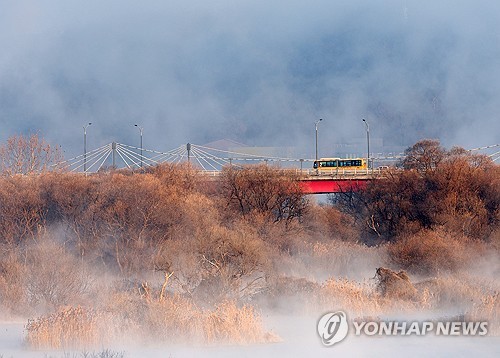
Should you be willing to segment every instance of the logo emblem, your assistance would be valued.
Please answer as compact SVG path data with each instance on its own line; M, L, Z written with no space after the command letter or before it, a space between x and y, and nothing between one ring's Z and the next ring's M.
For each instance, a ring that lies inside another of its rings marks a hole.
M330 346L343 340L347 336L348 330L348 325L347 320L346 313L342 311L328 313L322 316L319 321L317 327L318 333L321 338L322 342L324 346Z

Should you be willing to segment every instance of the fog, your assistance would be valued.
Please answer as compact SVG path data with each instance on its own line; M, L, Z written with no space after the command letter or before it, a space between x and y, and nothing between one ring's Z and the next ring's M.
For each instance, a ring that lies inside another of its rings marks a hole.
M311 318L298 318L294 317L286 320L287 328L286 341L269 345L192 347L180 346L167 346L151 345L147 347L129 347L107 348L102 350L58 351L28 351L23 348L22 333L22 325L15 323L3 323L0 327L4 333L0 337L1 353L6 357L38 358L43 357L82 357L86 356L103 357L109 356L124 357L251 357L258 355L264 357L286 356L303 357L330 357L334 355L340 355L365 357L383 357L402 356L409 357L434 356L463 356L472 352L480 356L496 356L498 352L499 337L359 337L348 336L345 341L334 347L325 348L319 343L319 339L315 334L316 321Z
M439 138L445 146L460 145L468 148L500 143L498 114L500 110L500 26L498 22L500 3L492 1L442 1L390 0L382 2L313 0L280 2L276 1L144 1L54 1L0 0L0 143L12 135L39 131L48 141L61 145L67 157L82 153L82 126L87 124L89 150L112 141L138 146L140 134L134 124L144 127L144 148L169 150L187 142L202 144L226 137L253 146L296 146L296 156L314 157L314 122L320 117L320 153L335 153L338 144L364 141L365 131L361 118L368 119L374 146L393 148L405 147L422 138ZM151 347L148 356L199 356L201 352L215 356L253 356L257 354L309 356L343 353L362 355L407 355L413 347L419 355L462 354L467 351L493 355L498 349L498 337L477 338L423 337L348 340L332 350L322 348L316 333L317 312L306 317L278 317L264 310L263 324L282 338L284 342L240 347ZM288 263L290 274L324 282L329 276L344 277L363 282L372 278L377 266L383 264L377 255L341 256L332 263L327 250L323 257L329 264L327 273L318 271L305 257ZM46 353L31 351L23 345L25 319L0 325L0 356L42 356ZM497 284L498 258L493 256L478 263L477 271ZM476 285L458 286L455 281L444 281L444 288L459 286L448 295L454 299L462 291L474 297ZM127 350L129 356L145 356L143 348L119 346L116 351ZM457 314L466 312L457 303ZM471 282L478 281L471 272Z
M362 1L290 1L285 4L275 1L168 1L149 1L138 3L131 1L5 1L0 4L0 141L14 134L38 131L51 142L62 145L67 157L82 152L83 124L93 122L88 131L88 145L91 150L112 140L138 146L140 133L132 126L137 123L144 127L144 147L166 151L187 142L199 144L225 138L256 146L295 146L297 155L312 157L314 149L314 121L321 117L320 148L322 153L335 151L334 143L350 143L365 137L362 118L369 120L372 137L382 140L385 146L407 146L422 138L439 138L445 146L458 145L470 147L499 143L497 114L500 106L500 45L498 17L500 5L495 2L393 0L373 3Z
M364 229L369 213L358 217L360 224L353 223L355 212L351 216L334 207L312 203L302 207L302 214L287 221L272 208L260 209L245 203L254 210L243 212L239 204L226 196L235 189L221 179L217 193L195 182L199 177L193 171L188 178L184 169L171 166L161 172L132 175L119 171L89 176L61 173L0 178L0 239L0 357L107 357L288 356L327 356L344 353L357 356L433 355L437 356L458 355L473 350L483 356L498 356L500 307L498 303L499 281L498 219L481 228L474 220L467 224L469 212L452 214L447 206L436 213L448 224L411 232L420 222L401 221L397 224L408 237L389 235L389 229L378 226L379 242ZM343 310L351 322L416 321L488 322L488 336L411 336L357 336L351 329L348 338L331 348L323 348L317 329L318 321L325 313ZM468 177L466 182L488 197L498 197L496 167L486 166ZM246 178L252 185L235 190L240 193L253 191L256 185L266 187L284 177L271 167L239 169L238 174L260 170L260 176ZM426 201L429 206L449 198L443 188ZM82 353L102 349L125 353L92 355ZM456 184L470 204L477 197ZM270 202L269 196L261 192L253 195L261 201ZM390 214L407 204L403 196L398 203ZM442 164L436 170L448 169L445 174L453 177L455 172ZM280 175L266 179L264 169ZM406 179L405 185L418 187ZM466 171L461 164L455 171ZM389 190L399 193L398 185ZM474 235L482 232L484 239Z

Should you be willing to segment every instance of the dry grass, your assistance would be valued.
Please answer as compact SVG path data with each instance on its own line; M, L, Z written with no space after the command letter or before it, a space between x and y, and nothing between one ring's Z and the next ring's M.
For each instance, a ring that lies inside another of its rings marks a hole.
M199 309L188 300L179 296L168 296L160 301L154 301L121 295L114 300L115 306L96 310L79 307L70 307L53 314L29 321L26 327L26 343L34 349L93 348L100 347L115 343L136 341L141 344L155 342L183 343L207 345L218 344L246 344L275 342L278 337L264 330L260 316L252 306L238 306L233 302L223 302L212 310Z
M427 306L432 309L445 311L450 310L458 311L462 313L472 320L485 320L490 322L490 334L500 334L500 302L499 297L500 287L497 281L481 277L462 274L451 275L443 276L416 284L417 289L423 293L427 292L426 301ZM424 300L423 294L421 294L420 303Z
M384 247L368 247L364 245L348 242L344 242L336 240L326 242L315 242L310 244L308 252L306 251L310 258L303 258L307 263L310 270L314 270L319 277L326 274L330 276L344 277L352 279L359 279L366 276L367 274L371 274L372 270L386 260L386 251Z
M429 319L435 317L444 318L448 315L463 315L469 320L489 322L489 335L500 335L500 306L498 282L480 277L460 274L437 277L410 286L412 295L400 295L398 290L382 293L374 283L332 279L327 281L318 293L316 304L311 310L319 312L335 309L343 309L353 317L378 317L396 314L407 316L411 316L417 312L421 314L428 315Z
M93 310L86 309L81 307L68 307L56 313L33 320L29 320L26 326L26 341L29 346L36 349L60 349L77 347L82 348L90 347L110 343L106 340L110 337L103 331L103 315Z
M352 318L357 317L379 317L387 315L413 312L421 306L418 301L406 299L399 297L390 297L386 295L382 295L375 281L367 281L361 282L344 279L339 280L331 279L323 285L318 302L317 310L323 312L326 310L338 309L342 309L349 313Z
M202 329L205 343L213 344L214 343L245 344L271 342L279 341L279 338L271 333L264 331L261 319L252 306L237 307L234 302L224 302L213 311L206 313L202 322Z
M345 310L355 316L381 316L397 312L403 314L424 310L430 312L452 308L464 314L499 322L498 283L478 280L478 276L465 276L458 273L465 268L470 272L477 270L465 265L479 257L482 269L498 273L497 256L484 254L500 248L498 220L493 217L491 227L476 228L478 232L493 232L489 242L478 243L467 237L470 230L483 222L475 220L455 228L469 214L447 210L457 208L452 199L436 217L437 223L447 221L448 225L431 223L431 229L410 236L409 225L422 226L406 217L416 209L411 194L427 189L419 185L409 186L406 179L399 183L409 191L392 195L394 183L376 187L382 195L386 190L394 199L393 206L383 204L388 195L382 196L381 216L351 216L332 208L309 205L289 180L274 180L274 168L260 167L250 176L241 179L239 170L227 174L225 185L214 183L208 189L191 168L161 166L143 173L120 171L86 177L67 174L51 174L0 179L0 236L4 242L0 244L0 305L12 314L44 315L26 325L29 346L52 348L98 346L127 337L127 341L209 344L247 344L272 341L276 338L266 332L256 309L241 303L258 302L264 310L284 307L290 312L316 313L336 308ZM377 290L377 282L369 279L382 264L407 270L416 292L401 294L401 277L396 274L383 290ZM374 231L388 234L393 243L370 248L357 242L365 237L359 227L366 224ZM117 278L129 281L131 287L111 289L108 281ZM438 276L417 284L414 274ZM491 188L484 196L493 204L498 201ZM158 272L172 276L170 282L158 276ZM390 223L404 209L401 221ZM420 177L408 175L417 185ZM139 284L146 280L151 284L147 287ZM425 202L424 209L435 210ZM452 224L447 218L456 215ZM449 189L455 194L463 191Z
M335 280L337 279L329 279L323 286L320 294L319 305L322 310L329 309L344 309L352 315L363 316L374 316L379 315L382 311L382 304L372 284L366 282L362 283L345 279Z
M23 280L27 270L26 268L17 256L11 253L9 254L0 253L3 257L0 261L0 309L5 309L14 315L22 313L25 308L27 299L26 298Z
M489 294L482 297L479 303L475 303L469 313L470 319L478 321L483 321L485 320L489 322L489 335L500 336L500 301L499 292L494 292L496 293Z

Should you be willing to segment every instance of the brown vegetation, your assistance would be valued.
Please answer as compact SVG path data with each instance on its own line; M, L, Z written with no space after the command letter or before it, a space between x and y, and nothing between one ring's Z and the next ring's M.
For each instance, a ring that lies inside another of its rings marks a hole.
M387 297L393 299L411 299L415 297L417 291L413 285L410 281L408 274L404 271L395 272L387 268L379 267L376 271L376 277L378 281L377 287L380 292L382 296Z
M138 339L183 342L191 338L202 344L266 342L273 339L262 327L257 308L322 313L325 309L342 308L362 316L376 316L385 312L421 309L441 309L454 305L474 317L487 316L498 321L498 281L477 280L477 275L465 275L466 268L473 265L496 275L500 239L500 169L485 157L475 156L456 148L446 152L436 141L424 141L409 149L401 170L386 170L386 176L360 193L345 193L335 199L335 206L313 204L300 190L295 176L288 171L265 165L225 168L219 178L207 180L188 165L162 165L139 172L113 170L87 176L72 173L44 171L36 174L0 176L0 310L12 315L42 316L27 325L28 341L34 347L62 347L106 344L104 337L120 338L129 333ZM378 266L378 280L369 279Z
M99 314L92 310L87 310L80 307L68 307L48 316L39 318L35 320L29 320L26 326L27 334L27 343L32 347L38 349L56 349L78 347L92 347L97 343L110 344L108 332L103 331L104 327L101 324L101 318Z
M59 148L51 145L37 134L33 134L26 136L21 135L9 137L6 143L0 146L0 172L4 175L15 175L20 174L24 175L42 172L51 169L56 169L54 165L62 160L62 155Z
M251 306L238 307L234 302L224 301L211 310L201 310L188 300L179 296L170 296L160 301L150 301L122 295L121 302L110 302L110 306L97 309L91 309L80 307L64 307L55 313L40 317L35 320L29 320L26 326L27 335L26 341L29 346L38 349L90 349L124 342L142 344L154 342L200 344L243 344L276 342L279 338L275 335L263 329L261 318Z
M422 230L430 230L441 229L458 237L467 237L473 239L489 240L492 234L500 225L500 167L493 164L489 158L473 154L457 148L447 151L442 148L437 141L423 140L407 150L407 156L401 163L404 170L389 170L385 172L385 177L374 182L365 191L358 194L346 193L339 200L343 211L354 216L362 229L375 241L385 240L394 241L406 234L414 234Z
M388 252L392 262L398 267L402 267L412 272L426 275L430 274L432 275L442 272L452 272L464 267L468 266L483 255L487 250L484 244L464 237L458 238L448 233L438 230L435 231L425 230L414 234L408 234L401 237L395 242L388 245Z
M268 215L275 221L279 221L284 220L289 221L304 215L308 206L308 202L301 190L294 174L285 170L265 165L258 165L258 166L239 169L231 166L224 169L222 173L221 188L222 196L226 199L227 205L232 207L243 215L255 212Z

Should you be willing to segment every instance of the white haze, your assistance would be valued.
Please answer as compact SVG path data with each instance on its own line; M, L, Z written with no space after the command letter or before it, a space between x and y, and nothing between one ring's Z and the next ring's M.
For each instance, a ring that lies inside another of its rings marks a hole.
M154 345L138 347L105 347L101 350L59 351L38 351L28 350L23 347L22 324L14 323L0 323L0 356L7 357L34 358L52 357L56 358L73 357L83 357L85 353L89 356L103 356L115 354L126 358L145 357L151 358L170 357L174 358L199 357L328 357L338 356L375 357L415 357L430 356L441 357L445 356L464 357L472 354L483 357L496 357L500 352L499 348L500 339L496 337L438 337L432 336L418 337L414 336L406 337L356 337L349 335L344 341L333 347L326 348L322 346L316 332L316 319L303 317L279 317L280 326L275 326L283 336L284 342L264 345L191 347Z
M447 146L475 147L499 142L500 84L500 3L493 1L434 1L394 0L370 2L357 0L343 1L178 1L18 1L0 0L0 142L14 134L38 131L52 142L61 144L67 156L82 152L83 124L93 122L88 131L88 145L91 149L111 141L138 145L139 135L135 122L144 127L144 148L167 150L187 142L201 144L222 138L230 138L254 146L296 146L298 155L313 157L314 121L321 116L320 148L322 152L334 152L333 142L347 142L364 137L363 116L370 121L372 137L383 139L385 144L407 146L422 138L438 138Z

